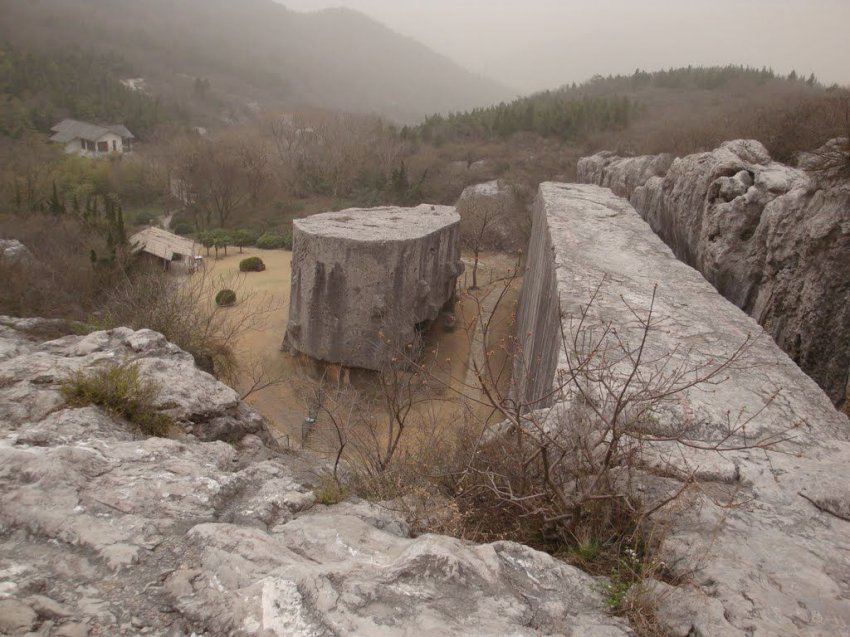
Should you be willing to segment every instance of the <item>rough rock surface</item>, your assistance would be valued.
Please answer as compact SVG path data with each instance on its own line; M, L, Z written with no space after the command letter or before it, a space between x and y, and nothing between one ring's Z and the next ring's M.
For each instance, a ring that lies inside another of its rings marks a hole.
M678 636L850 635L850 485L846 468L850 462L850 421L835 410L825 393L789 359L752 319L726 300L696 271L679 261L626 201L595 185L542 184L536 204L526 283L520 299L518 334L531 364L541 366L537 353L557 352L544 362L549 385L541 371L524 395L531 399L545 396L565 362L560 350L560 322L571 335L570 319L587 310L587 325L609 324L611 338L636 345L642 330L635 316L645 316L657 284L654 312L656 326L647 342L641 379L705 364L734 352L749 336L757 337L742 360L724 371L724 383L691 388L658 405L658 424L686 423L694 440L714 440L727 434L730 425L747 424L726 442L731 447L775 434L794 437L770 450L744 449L719 453L660 444L646 448L644 462L662 472L675 488L681 476L693 473L702 486L692 505L677 512L664 544L666 564L672 575L691 580L691 587L670 589L659 583L660 622ZM569 406L560 396L545 414L555 419ZM588 311L587 304L598 287L598 295ZM547 290L554 290L555 302L549 302Z
M578 181L609 187L617 194L627 198L680 259L698 269L724 296L757 320L802 369L818 382L838 406L844 401L850 376L850 183L814 178L807 173L772 161L764 147L758 141L740 140L725 143L715 150L672 160L669 155L622 158L606 152L579 160Z
M386 509L358 501L328 507L317 505L310 484L315 478L303 459L278 452L262 441L269 435L259 417L237 400L235 393L192 365L191 358L154 332L120 329L47 341L32 335L45 332L41 321L0 318L0 634L51 637L101 635L312 637L330 635L394 636L401 635L550 635L612 637L632 634L622 621L607 615L597 580L540 552L508 542L476 546L433 534L410 539L406 524ZM143 376L161 383L160 407L174 416L186 431L173 439L143 438L127 423L95 407L67 408L58 389L66 373L135 359Z
M29 250L19 241L15 239L0 239L0 256L8 260L14 260L30 258L32 256Z
M459 218L453 207L421 205L415 208L396 208L352 209L312 216L294 221L291 295L289 319L284 343L286 347L320 360L352 367L381 369L392 349L412 343L419 324L436 319L443 308L454 301L456 279L462 271L459 247Z

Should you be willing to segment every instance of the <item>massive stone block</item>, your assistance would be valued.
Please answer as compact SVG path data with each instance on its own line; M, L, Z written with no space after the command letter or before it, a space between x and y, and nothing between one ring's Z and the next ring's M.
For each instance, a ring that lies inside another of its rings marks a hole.
M850 184L822 174L810 173L772 161L763 144L752 140L726 141L716 150L675 159L668 155L621 158L607 151L578 161L578 181L609 187L617 194L627 198L678 257L699 271L727 298L757 320L798 365L819 383L838 406L845 400L850 371Z
M534 417L550 426L572 426L570 392L552 392L568 367L560 333L563 324L568 339L574 334L575 318L586 314L585 324L615 340L636 345L643 335L639 319L651 305L655 285L654 318L656 326L646 343L639 382L724 359L749 337L754 339L741 362L724 370L723 382L689 388L659 402L653 413L659 426L681 422L702 439L726 435L731 423L747 423L733 438L744 446L769 435L790 435L792 439L767 451L743 448L720 453L660 442L646 444L636 461L650 474L662 475L675 489L691 475L701 484L694 506L677 511L663 547L668 572L691 583L660 597L660 620L677 635L850 635L850 548L847 543L850 496L846 468L850 462L850 424L812 379L803 373L752 318L721 296L697 271L678 260L627 201L596 185L542 184L534 210L533 234L518 315L518 336L523 356L517 365L527 373L516 392L525 401L545 405Z
M320 360L352 367L380 369L390 351L414 341L417 329L437 318L442 309L453 302L457 277L462 271L459 246L459 217L453 207L421 205L410 209L392 207L347 210L317 215L294 221L291 295L288 327L284 341L286 347Z

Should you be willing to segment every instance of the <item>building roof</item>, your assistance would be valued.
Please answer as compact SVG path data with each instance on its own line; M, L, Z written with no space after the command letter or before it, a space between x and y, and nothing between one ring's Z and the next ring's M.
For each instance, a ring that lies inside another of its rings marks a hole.
M66 143L74 139L82 139L94 142L98 140L108 133L112 133L124 138L134 139L134 135L123 125L119 124L111 125L98 125L71 119L65 119L50 129L55 133L50 139L55 142Z
M169 261L173 260L175 254L192 257L199 255L200 251L192 240L176 235L160 228L151 226L133 235L129 240L133 253L143 252L148 253Z

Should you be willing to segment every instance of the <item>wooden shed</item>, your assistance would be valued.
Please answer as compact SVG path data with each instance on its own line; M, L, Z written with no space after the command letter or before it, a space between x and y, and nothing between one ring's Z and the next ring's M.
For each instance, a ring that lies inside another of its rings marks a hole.
M161 263L165 269L170 269L175 264L188 272L194 271L201 262L200 246L192 240L153 226L145 229L133 235L129 240L133 253L144 255Z

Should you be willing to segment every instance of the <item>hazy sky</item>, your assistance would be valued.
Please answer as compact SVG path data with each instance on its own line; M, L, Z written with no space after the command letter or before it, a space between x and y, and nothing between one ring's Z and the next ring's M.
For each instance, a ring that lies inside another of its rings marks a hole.
M673 66L737 63L771 67L784 73L794 69L803 74L814 72L824 82L850 84L850 0L277 0L292 9L303 11L343 5L362 11L399 32L415 38L474 71L481 72L522 91L551 87L588 78L594 74L631 73L637 66L649 70Z

